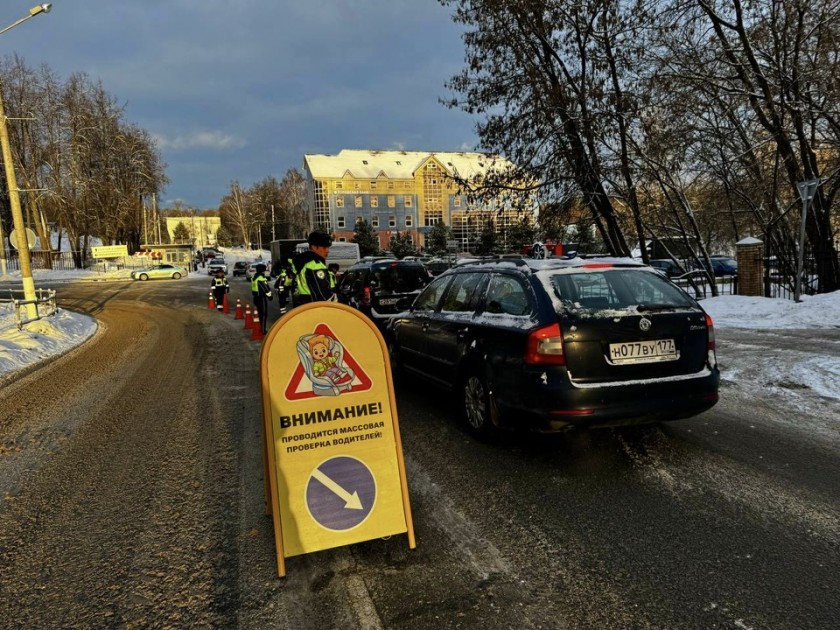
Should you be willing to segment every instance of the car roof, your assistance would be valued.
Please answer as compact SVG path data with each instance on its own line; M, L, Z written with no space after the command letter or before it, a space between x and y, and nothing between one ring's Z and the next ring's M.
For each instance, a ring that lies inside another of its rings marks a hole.
M478 259L470 259L456 265L445 273L456 273L466 269L486 268L491 267L499 269L507 268L530 272L537 272L547 270L583 269L605 267L644 268L648 266L631 258L605 256L593 258L562 258L534 259L515 256L497 256Z

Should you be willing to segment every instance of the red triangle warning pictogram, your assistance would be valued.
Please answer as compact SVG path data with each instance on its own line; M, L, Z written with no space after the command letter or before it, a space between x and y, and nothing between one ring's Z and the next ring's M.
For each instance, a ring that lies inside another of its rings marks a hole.
M322 397L314 391L310 380L305 378L305 369L300 360L284 392L285 398L291 401ZM343 360L353 371L355 375L349 388L342 388L341 393L357 392L371 389L372 381L345 347L344 351ZM315 327L314 333L328 336L335 341L340 343L335 335L326 324L322 323Z

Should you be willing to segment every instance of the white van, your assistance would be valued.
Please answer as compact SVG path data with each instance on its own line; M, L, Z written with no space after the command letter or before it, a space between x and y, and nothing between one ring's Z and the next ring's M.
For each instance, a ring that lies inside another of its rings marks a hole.
M343 272L351 266L360 260L359 246L355 243L343 242L332 242L328 256L326 260L327 264L335 263L339 265L339 273ZM296 253L304 252L309 250L309 245L305 242L296 245Z

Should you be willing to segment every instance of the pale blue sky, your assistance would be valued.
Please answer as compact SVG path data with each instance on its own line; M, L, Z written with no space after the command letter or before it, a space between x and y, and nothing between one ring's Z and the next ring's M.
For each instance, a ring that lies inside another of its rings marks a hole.
M62 78L79 71L101 81L108 92L126 105L126 118L157 137L171 182L163 196L163 206L177 199L190 207L215 208L235 178L246 186L271 174L280 179L288 168L301 168L304 153L335 153L344 148L456 151L477 149L473 117L439 104L439 98L449 96L443 84L463 66L463 45L448 10L433 0L114 0L55 0L50 14L39 15L0 36L0 55L19 54L31 67L46 63ZM6 0L0 8L0 28L27 14L33 0Z

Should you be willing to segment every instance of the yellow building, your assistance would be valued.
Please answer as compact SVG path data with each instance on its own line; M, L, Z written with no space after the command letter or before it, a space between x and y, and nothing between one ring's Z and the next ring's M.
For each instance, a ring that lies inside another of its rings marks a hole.
M173 216L165 217L166 225L166 229L168 233L170 242L175 244L176 240L174 234L178 224L183 223L189 232L191 244L199 249L204 246L217 246L217 233L221 225L221 220L219 216L208 216L195 214L188 216Z
M351 150L344 149L336 155L308 154L303 157L309 200L311 225L329 229L339 241L350 241L353 237L355 223L365 219L379 234L381 248L387 249L391 236L398 232L410 234L415 245L425 246L425 236L434 225L442 222L450 227L461 251L467 251L490 219L499 234L504 234L507 228L523 220L535 221L538 204L532 199L516 206L500 198L481 203L459 185L458 180L466 180L477 184L492 171L504 171L512 167L511 163L495 154Z

